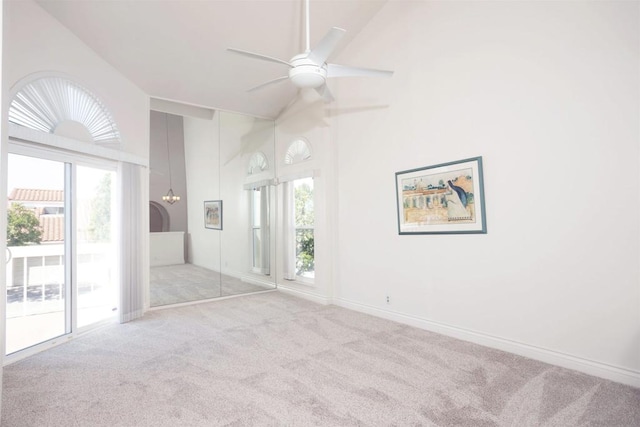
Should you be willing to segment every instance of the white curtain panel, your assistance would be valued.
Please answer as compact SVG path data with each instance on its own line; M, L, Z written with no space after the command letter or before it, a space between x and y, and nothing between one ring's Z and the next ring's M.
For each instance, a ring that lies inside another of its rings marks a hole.
M295 217L293 183L292 181L282 182L283 198L283 265L284 269L283 274L284 279L289 280L296 280L296 272L295 263L296 259L295 248Z
M270 273L270 235L269 212L269 195L270 187L266 186L262 186L260 189L260 222L261 226L260 230L261 258L261 270L262 274L269 275Z
M142 258L145 252L143 248L144 242L144 229L143 208L142 175L144 168L134 164L121 161L119 165L120 187L121 231L120 240L120 322L124 323L143 316L144 308L144 269L146 264Z

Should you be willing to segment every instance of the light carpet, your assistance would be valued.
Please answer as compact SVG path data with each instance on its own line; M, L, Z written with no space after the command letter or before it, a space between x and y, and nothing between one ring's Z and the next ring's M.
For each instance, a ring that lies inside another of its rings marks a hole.
M640 426L640 389L637 389L334 306L323 306L277 292L272 292L150 312L136 322L109 325L60 346L5 367L2 409L2 426L310 426Z
M261 286L243 281L237 278L199 266L191 264L180 264L176 265L150 267L150 305L153 307L235 295L273 289L275 286Z

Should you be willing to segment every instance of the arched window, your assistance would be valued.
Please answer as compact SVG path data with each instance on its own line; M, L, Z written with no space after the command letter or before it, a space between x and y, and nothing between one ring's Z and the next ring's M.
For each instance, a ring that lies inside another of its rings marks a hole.
M298 138L291 142L289 146L285 155L284 163L288 165L294 164L303 161L310 159L312 154L310 146L308 142L302 138Z
M120 134L109 112L96 96L78 84L68 79L60 77L43 77L28 83L17 92L12 101L9 110L9 121L28 128L48 133L53 133L65 136L69 134L86 134L88 139L97 143L120 143Z
M267 158L262 152L256 152L250 157L247 173L249 175L256 174L269 169Z

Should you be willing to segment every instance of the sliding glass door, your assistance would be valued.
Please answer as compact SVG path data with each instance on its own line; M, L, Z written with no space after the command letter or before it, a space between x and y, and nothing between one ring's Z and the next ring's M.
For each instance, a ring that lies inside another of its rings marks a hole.
M114 252L114 200L112 189L115 172L101 167L78 165L76 160L54 152L29 149L8 154L8 228L7 245L8 249L6 311L6 353L11 354L70 333L99 321L115 316L117 308L116 267Z
M68 277L69 244L65 234L66 226L65 197L69 194L64 181L69 166L62 162L13 154L8 154L8 189L7 246L11 258L7 263L6 329L6 352L9 354L68 333L70 329L68 305L70 292Z

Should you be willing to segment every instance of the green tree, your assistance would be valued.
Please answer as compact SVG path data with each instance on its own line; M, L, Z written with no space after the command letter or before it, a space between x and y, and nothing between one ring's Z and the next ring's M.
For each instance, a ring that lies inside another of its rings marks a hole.
M313 190L306 182L295 187L295 218L297 226L313 226L314 222Z
M19 203L12 203L7 212L7 246L24 246L30 243L37 244L41 244L42 232L38 218L33 211L28 209Z
M299 230L297 238L296 251L297 256L296 263L296 274L301 275L306 272L311 272L315 270L314 253L314 239L313 230Z
M96 188L94 197L91 202L91 207L88 230L88 236L91 241L98 242L102 242L109 241L111 237L111 174L106 173L101 181Z

